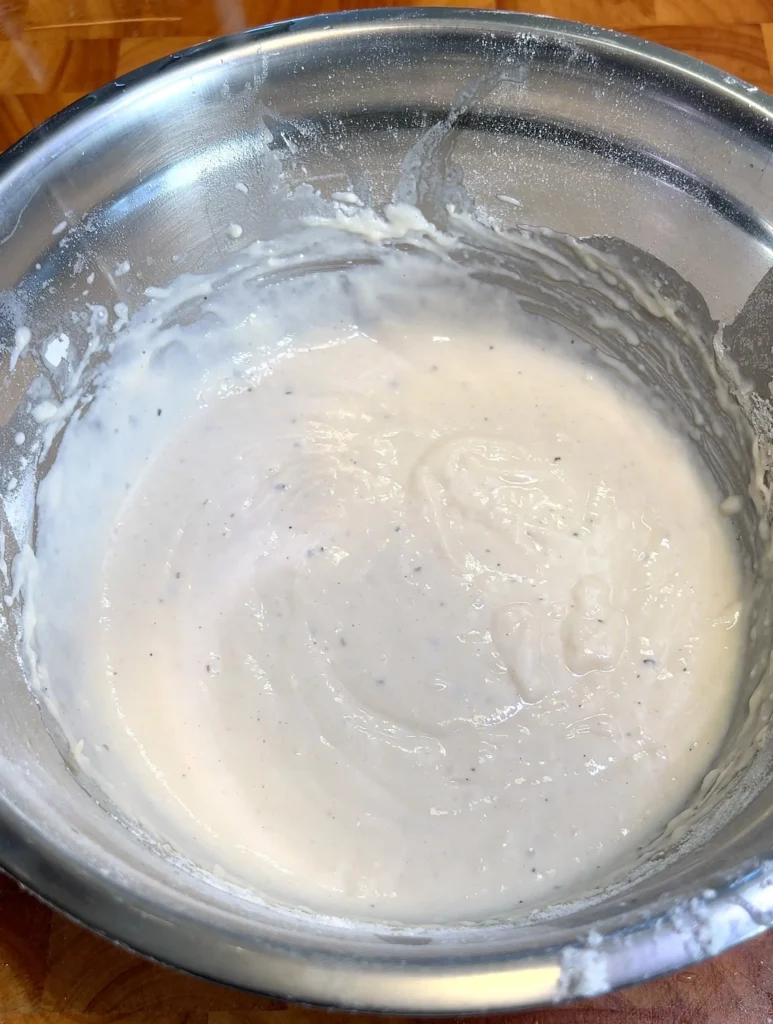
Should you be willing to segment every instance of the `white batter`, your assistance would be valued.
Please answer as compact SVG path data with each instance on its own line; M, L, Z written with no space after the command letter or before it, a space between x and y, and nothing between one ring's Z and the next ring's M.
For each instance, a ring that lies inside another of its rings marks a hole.
M328 913L411 922L471 919L562 900L652 840L700 784L727 726L739 653L740 578L719 499L694 467L695 455L629 392L580 359L566 332L486 302L476 325L461 287L399 311L393 295L423 285L396 267L373 270L353 299L344 281L322 283L302 314L244 315L187 343L183 327L162 345L127 336L93 406L70 427L40 495L34 600L39 676L83 761L121 809L193 861L278 900ZM319 328L303 331L311 307Z

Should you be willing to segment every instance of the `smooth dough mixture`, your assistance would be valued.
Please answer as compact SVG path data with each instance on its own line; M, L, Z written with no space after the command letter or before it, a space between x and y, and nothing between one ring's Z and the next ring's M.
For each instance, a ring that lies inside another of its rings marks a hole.
M34 586L34 646L41 683L81 761L119 808L195 864L279 901L329 914L406 922L465 920L561 901L649 843L699 786L728 724L739 655L741 579L726 519L689 446L643 405L635 391L593 363L566 330L489 304L477 319L462 293L429 305L414 299L423 282L384 267L363 270L356 289L341 276L312 286L304 312L225 314L192 339L184 325L151 344L151 330L124 332L90 408L72 420L40 493ZM415 295L400 309L400 289Z

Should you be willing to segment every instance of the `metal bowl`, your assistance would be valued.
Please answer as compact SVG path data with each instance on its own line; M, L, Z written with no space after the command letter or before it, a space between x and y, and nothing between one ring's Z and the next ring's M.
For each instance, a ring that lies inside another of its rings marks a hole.
M654 45L593 28L542 18L474 11L432 9L357 13L284 23L205 44L153 64L89 95L36 130L0 158L0 336L12 339L23 297L25 321L39 338L61 326L62 311L79 301L89 275L90 302L141 305L143 286L218 267L240 245L227 226L237 220L248 239L274 229L277 167L287 191L308 182L326 194L353 190L376 205L392 197L405 157L424 132L441 123L453 149L441 155L475 201L507 223L542 225L577 236L610 235L639 247L676 271L705 298L711 318L734 322L748 372L767 385L771 348L763 336L768 289L750 295L773 264L773 99L715 69ZM595 993L682 967L762 931L773 922L773 796L765 782L768 751L760 728L750 768L758 780L743 799L725 801L725 816L706 840L689 846L644 879L548 918L471 928L453 939L388 928L364 936L327 922L289 920L186 876L97 805L60 754L25 683L13 614L0 628L0 862L23 883L83 923L152 957L218 981L308 1002L401 1012L460 1012L521 1007ZM15 414L35 364L27 360L4 380L2 421ZM12 505L26 496L4 489L3 521L8 559L25 538L12 535ZM126 260L140 273L115 273ZM730 741L752 744L742 729Z

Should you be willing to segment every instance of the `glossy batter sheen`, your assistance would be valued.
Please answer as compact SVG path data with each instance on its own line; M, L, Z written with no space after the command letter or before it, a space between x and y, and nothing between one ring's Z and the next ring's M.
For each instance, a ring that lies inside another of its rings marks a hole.
M79 678L69 715L83 760L122 809L199 865L248 885L267 896L327 913L415 922L470 919L561 900L649 842L699 785L727 724L738 652L739 578L719 499L693 467L688 449L629 393L574 357L569 342L542 346L525 319L516 331L397 321L385 317L378 330L299 338L250 376L185 373L187 357L164 355L173 371L155 383L134 370L135 398L122 404L121 385L69 430L40 499L39 577L50 576L49 607L40 599L37 646L51 686L60 663ZM80 581L56 592L57 559L73 558L59 525L79 509ZM241 326L244 352L260 329L249 322Z

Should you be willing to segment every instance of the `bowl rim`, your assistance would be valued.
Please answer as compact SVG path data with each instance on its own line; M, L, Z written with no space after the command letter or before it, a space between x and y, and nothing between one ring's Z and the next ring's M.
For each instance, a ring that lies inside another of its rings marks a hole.
M714 899L718 925L714 941L692 946L674 924L672 940L663 944L664 915L651 916L628 935L624 953L615 942L620 936L599 936L591 931L583 941L564 947L481 959L459 958L412 964L387 956L382 960L284 947L269 942L248 950L223 932L213 936L211 929L179 907L163 907L131 887L129 882L91 870L16 807L7 792L0 793L0 866L19 882L64 915L149 958L203 978L271 996L331 1007L412 1014L450 1014L521 1009L597 994L588 979L603 958L603 983L597 991L609 991L699 962L767 929L773 922L773 869L757 860L741 866L732 898L697 890L693 896ZM255 51L285 35L292 47L324 31L327 41L343 34L354 36L410 26L425 32L462 26L547 37L660 71L674 82L698 90L729 117L773 137L773 97L708 64L658 44L606 29L546 16L468 8L418 7L362 10L292 19L209 40L145 65L82 97L40 124L0 155L0 191L28 159L46 149L75 121L94 110L125 99L158 76L252 47ZM754 911L739 922L735 911L743 902Z

